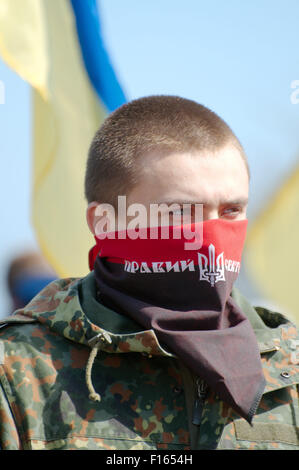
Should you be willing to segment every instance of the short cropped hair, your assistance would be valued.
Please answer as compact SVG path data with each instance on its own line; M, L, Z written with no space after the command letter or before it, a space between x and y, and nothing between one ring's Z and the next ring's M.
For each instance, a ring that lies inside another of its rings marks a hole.
M177 153L209 151L213 152L219 150L229 143L233 144L240 152L249 173L247 160L243 147L228 125L216 114L206 107L191 100L175 96L158 95L140 98L123 105L108 116L95 135L89 150L85 179L85 196L88 202L96 201L102 203L109 203L116 206L117 195L128 195L130 191L140 180L142 173L143 158L151 152L159 152L159 155Z

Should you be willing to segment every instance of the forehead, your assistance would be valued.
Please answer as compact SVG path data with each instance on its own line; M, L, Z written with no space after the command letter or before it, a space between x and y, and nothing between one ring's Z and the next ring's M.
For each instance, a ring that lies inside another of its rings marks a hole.
M139 184L131 192L132 199L141 198L151 202L172 202L180 201L210 204L220 203L226 200L241 199L246 199L248 195L249 178L246 165L238 149L231 145L216 152L186 153L177 153L161 156L154 154L147 155L142 161L142 167Z

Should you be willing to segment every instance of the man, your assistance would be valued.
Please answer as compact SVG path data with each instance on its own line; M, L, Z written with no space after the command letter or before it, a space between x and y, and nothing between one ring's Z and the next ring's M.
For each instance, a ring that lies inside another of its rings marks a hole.
M24 251L11 259L7 269L7 285L8 291L12 304L12 312L26 306L33 297L48 284L56 279L55 273L40 253L35 251Z
M298 449L298 385L299 381L298 352L299 338L296 328L283 315L260 308L253 308L233 286L240 268L241 255L246 233L249 172L244 150L230 128L214 113L195 102L177 97L159 96L139 99L121 107L109 116L94 138L90 148L85 181L85 193L88 201L87 222L97 242L89 254L91 273L82 279L66 279L53 282L23 309L4 321L0 337L0 442L3 449L159 449L176 450L199 449ZM165 225L162 213L152 221L152 206L158 205L162 212L174 204L172 218ZM126 197L126 214L119 196Z

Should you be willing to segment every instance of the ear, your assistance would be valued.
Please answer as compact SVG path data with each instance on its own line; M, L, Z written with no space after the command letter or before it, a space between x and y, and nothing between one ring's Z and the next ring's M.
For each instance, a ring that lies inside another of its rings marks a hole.
M114 232L115 230L116 219L115 216L115 211L113 206L107 203L103 204L93 201L88 205L86 213L86 218L88 226L90 230L94 236L98 236L108 232Z
M90 203L89 203L87 208L86 211L86 218L89 229L94 236L95 234L95 229L97 220L96 219L96 213L95 215L96 209L99 204L99 203L95 201Z

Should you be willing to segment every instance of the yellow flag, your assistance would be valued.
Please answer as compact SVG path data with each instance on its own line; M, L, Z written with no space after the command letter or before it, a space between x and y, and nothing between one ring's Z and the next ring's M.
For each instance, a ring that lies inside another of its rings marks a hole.
M292 174L265 209L249 229L245 251L246 263L259 289L265 296L279 307L281 312L290 316L299 325L299 251L298 247L299 237L299 166Z
M88 148L96 130L106 116L106 110L102 106L92 87L85 69L75 28L75 21L70 2L65 0L0 0L0 53L6 62L32 86L33 128L33 181L32 188L33 222L39 244L44 254L60 277L83 276L88 273L88 251L94 241L85 221L86 203L84 199L84 175Z
M47 51L47 44L46 23L44 14L43 3L39 0L0 0L0 53L9 66L17 72L23 79L27 81L45 96L47 95L48 81L49 63Z

